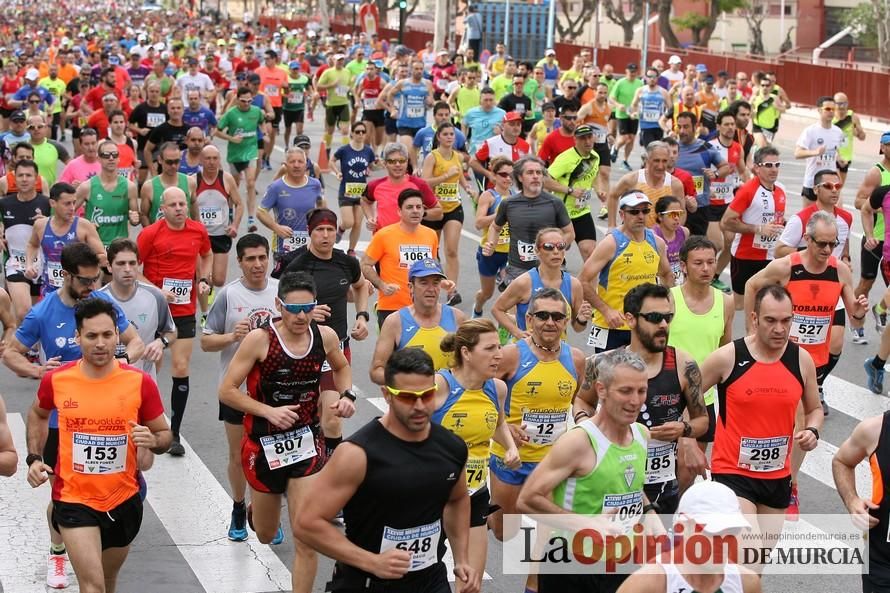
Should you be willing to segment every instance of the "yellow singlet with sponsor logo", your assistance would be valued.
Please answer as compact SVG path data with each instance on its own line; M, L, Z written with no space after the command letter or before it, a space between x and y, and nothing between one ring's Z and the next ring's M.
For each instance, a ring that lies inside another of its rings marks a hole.
M598 291L600 297L610 308L623 312L624 296L634 287L643 283L655 283L659 266L659 257L655 236L652 230L646 228L644 240L639 242L633 241L618 229L614 229L611 233L616 243L616 251L612 260L600 271ZM608 328L608 323L599 311L595 310L593 326ZM629 329L625 323L619 329L625 330Z

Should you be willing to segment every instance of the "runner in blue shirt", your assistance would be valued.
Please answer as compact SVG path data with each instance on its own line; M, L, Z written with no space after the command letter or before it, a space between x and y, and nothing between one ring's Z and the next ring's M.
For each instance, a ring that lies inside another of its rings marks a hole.
M361 233L361 223L362 217L361 198L365 193L369 171L373 165L380 165L373 149L366 144L368 127L363 120L353 124L351 130L350 143L340 147L335 151L330 162L333 174L340 179L338 201L341 217L338 235L351 230L347 254L354 256L357 243Z
M688 213L686 225L692 234L706 236L708 224L707 211L710 204L710 183L713 179L727 176L732 170L730 164L725 161L718 150L703 140L697 138L697 127L698 123L696 115L690 112L682 112L677 117L677 131L679 143L679 155L675 167L685 170L692 176L695 186L698 209L693 213Z
M446 122L450 123L452 114L451 109L447 102L443 101L439 101L433 106L434 125L423 127L415 136L413 142L413 150L415 153L415 160L418 169L421 169L423 162L426 157L433 149L433 142L437 127ZM453 148L458 151L462 152L466 152L466 137L459 129L455 128L455 140Z

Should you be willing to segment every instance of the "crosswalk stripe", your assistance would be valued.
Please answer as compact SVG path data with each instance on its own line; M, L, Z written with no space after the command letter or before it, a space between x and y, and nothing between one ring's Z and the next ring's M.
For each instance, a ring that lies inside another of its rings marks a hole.
M830 407L856 419L861 420L869 417L881 415L890 407L890 400L883 396L874 394L864 387L830 375L824 383L824 397ZM859 367L862 374L862 381L866 381L865 372Z
M45 567L49 546L48 527L46 521L46 509L50 499L49 483L33 490L26 481L27 469L25 461L27 449L25 423L20 413L8 413L7 422L19 455L17 471L13 477L0 480L0 531L3 535L0 540L0 589L13 593L46 593ZM70 574L71 583L65 591L69 593L79 593L76 579Z
M158 456L151 470L145 473L148 490L147 500L206 592L219 593L257 593L273 591L289 591L291 587L291 573L268 545L260 544L255 538L244 542L231 542L225 537L232 508L231 498L192 448L182 439L187 455L179 458L163 455Z
M446 565L449 581L454 583L455 579L453 573L454 562L449 543L446 539L446 552L443 558L443 563ZM388 409L385 399L381 397L382 398L366 398L366 400L380 410L381 412L386 413ZM491 580L489 573L485 572L483 575L483 580Z

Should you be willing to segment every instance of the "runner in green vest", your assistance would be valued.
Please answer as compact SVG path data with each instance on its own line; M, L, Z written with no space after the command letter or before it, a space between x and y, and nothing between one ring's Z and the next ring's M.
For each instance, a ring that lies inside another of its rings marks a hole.
M843 131L845 138L845 142L838 150L838 156L846 163L844 166L838 165L838 171L842 185L846 180L846 176L853 158L854 150L854 139L865 140L866 135L859 118L849 107L849 101L846 94L839 92L833 96L836 107L836 113L832 123Z
M860 280L854 291L857 296L869 293L877 277L881 262L885 235L885 221L882 212L875 212L874 227L871 236L863 238L860 255L861 269ZM870 168L857 192L854 205L860 211L867 202L875 188L890 184L890 130L882 133L880 149L884 159ZM865 335L862 321L851 319L851 330L853 344L867 344L868 340ZM886 310L879 310L876 305L872 310L878 331L880 334L886 325Z
M289 67L287 92L283 98L284 135L286 148L290 146L291 130L295 126L295 135L303 134L304 121L306 100L312 98L312 86L309 77L299 70L301 62L297 61L290 61Z
M520 493L518 503L518 512L545 515L604 515L591 521L602 523L604 532L610 534L627 533L648 512L657 512L655 506L648 503L643 492L646 469L648 430L635 421L646 399L648 381L645 364L638 354L622 348L610 351L588 360L585 375L586 390L596 402L575 399L575 428L563 435L527 480ZM561 593L577 591L614 591L628 575L612 574L591 574L598 571L592 570L583 574L538 574L538 593ZM646 524L657 532L662 531L657 516ZM589 417L596 403L601 404L595 414Z
M117 237L127 238L129 233L128 224L139 224L136 184L118 174L119 158L119 148L112 140L104 140L99 145L98 152L101 169L99 174L80 184L76 192L76 208L85 207L85 218L94 224L103 245L107 247Z
M165 189L175 186L180 188L186 194L189 210L189 217L197 221L198 217L196 202L193 198L196 190L196 178L178 172L181 155L178 145L173 142L168 142L162 145L158 153L158 159L161 169L161 174L150 179L143 185L140 191L140 212L143 228L157 221L162 215L160 211L161 197Z

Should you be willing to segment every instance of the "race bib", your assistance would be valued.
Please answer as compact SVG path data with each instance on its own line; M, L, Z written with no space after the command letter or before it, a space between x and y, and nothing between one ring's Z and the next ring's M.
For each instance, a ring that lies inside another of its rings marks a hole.
M599 349L603 350L607 347L608 339L609 329L596 326L592 326L591 330L588 336L587 345Z
M441 90L445 90L448 86L448 82L445 78L441 78L436 81L436 87Z
M185 280L169 278L164 278L162 284L162 290L167 291L173 294L174 298L171 304L180 305L189 304L191 300L191 293L193 283L191 279Z
M285 433L264 436L260 438L260 443L263 448L269 468L273 470L291 465L314 457L318 454L315 445L315 439L311 430L307 425Z
M426 245L399 245L399 264L400 268L408 268L416 262L427 258L431 258L432 256L431 248Z
M364 110L375 110L377 102L377 97L374 98L367 98L363 99L362 103Z
M146 127L151 128L157 127L162 124L166 121L166 115L162 113L148 113L146 117Z
M770 472L784 468L789 448L789 437L783 435L782 437L760 438L754 438L742 437L740 445L738 468L756 472Z
M658 484L675 480L676 456L676 444L654 440L650 440L647 445L646 474L645 484Z
M703 192L704 184L704 176L693 176L693 181L695 189L697 195L699 195Z
M589 207L590 202L591 198L591 190L586 190L580 198L574 198L575 206L574 211L580 211L585 209Z
M304 231L294 231L292 236L284 239L282 242L283 249L286 251L293 251L308 244L308 232Z
M649 122L657 122L662 114L659 110L647 109L642 111L641 116L642 121Z
M424 106L413 105L409 105L406 109L406 114L408 118L419 118L425 116L425 110Z
M89 474L110 474L124 472L126 467L128 435L101 435L89 434L74 432L73 437L72 458L73 470L78 473Z
M199 208L199 214L201 222L208 227L217 226L225 223L227 218L226 213L223 212L223 208L219 206L205 206Z
M7 267L7 273L15 271L20 272L24 272L26 268L26 253L25 251L9 248L9 258L6 265Z
M56 288L61 288L63 284L63 278L62 269L60 261L55 262L51 261L46 261L46 273L49 284Z
M348 87L343 85L337 85L335 89L335 94L339 96L345 97L348 95L348 91L349 91Z
M713 199L727 204L731 202L733 197L733 188L731 184L723 182L724 183L713 183L711 187Z
M623 532L628 532L640 519L642 515L643 503L643 491L620 494L606 494L603 503L603 513L611 516L612 521L619 524Z
M757 248L768 250L772 249L775 244L777 240L778 236L772 237L759 233L755 233L753 241L753 246Z
M482 457L468 457L466 464L466 477L469 494L472 495L486 485L487 479L489 462L488 458Z
M391 549L398 549L408 551L412 553L409 572L421 570L434 565L438 562L438 547L441 534L441 526L438 520L433 523L418 527L405 529L397 529L384 526L380 547L381 554Z
M822 344L827 340L832 319L831 317L794 314L792 319L792 323L789 338L792 341L800 345L811 345Z
M594 127L594 144L602 144L607 142L607 138L608 130L598 127Z
M762 133L767 143L771 144L774 140L775 134L773 131L761 129L761 133Z
M526 425L525 431L529 436L531 443L539 445L552 445L560 435L566 431L567 427L567 412L531 412L524 412L522 416L522 423Z
M535 243L527 243L517 239L517 251L520 261L525 262L532 262L538 260Z
M279 87L276 85L270 84L265 86L265 91L264 91L266 95L271 97L279 95Z
M295 91L289 93L287 97L288 103L296 104L303 103L304 97L304 93Z
M519 103L515 105L515 109L514 110L521 115L525 115L526 108L524 104L523 103Z
M442 202L455 203L460 202L460 197L458 191L458 183L441 183L436 186L434 192L437 198Z
M671 270L674 277L674 285L679 285L683 283L685 279L685 277L681 269L680 261L670 263Z
M346 182L345 185L344 192L345 196L349 197L358 198L364 195L366 184L357 182Z
M497 245L508 245L510 242L510 237L509 228L508 224L506 224L502 227L498 236Z

